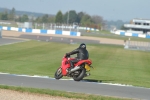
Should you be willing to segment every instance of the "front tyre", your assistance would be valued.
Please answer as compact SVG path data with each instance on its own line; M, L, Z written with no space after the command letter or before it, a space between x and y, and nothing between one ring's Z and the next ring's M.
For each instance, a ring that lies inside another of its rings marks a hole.
M73 76L74 81L79 81L83 79L86 72L85 68L81 68L83 69L80 69L80 74L78 75Z
M62 73L62 69L60 68L59 67L55 73L54 77L56 78L54 79L59 79L63 77Z

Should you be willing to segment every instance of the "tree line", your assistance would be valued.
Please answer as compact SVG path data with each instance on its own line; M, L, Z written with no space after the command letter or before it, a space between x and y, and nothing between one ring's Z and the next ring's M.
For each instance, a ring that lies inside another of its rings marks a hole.
M30 16L26 14L25 14L18 16L17 17L15 8L10 9L12 10L7 11L7 10L5 11L0 13L0 20L8 20L18 22L26 22L30 21L34 23L52 23L67 24L71 24L76 23L81 26L92 27L90 28L95 28L99 29L105 25L105 22L101 16L97 15L90 16L90 15L84 12L77 12L74 10L67 11L67 12L63 14L61 11L61 10L57 12L55 16L50 15L46 14L45 14L42 16L34 18L34 16Z

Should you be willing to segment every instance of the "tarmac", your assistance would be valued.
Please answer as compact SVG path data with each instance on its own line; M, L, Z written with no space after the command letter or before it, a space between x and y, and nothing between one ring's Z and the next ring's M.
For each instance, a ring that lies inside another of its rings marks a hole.
M46 34L41 34L31 33L27 33L12 31L2 31L2 38L0 38L0 44L3 44L4 42L8 43L6 44L19 41L32 40L44 41L49 42L58 42L65 43L74 44L79 43L94 44L106 44L121 45L123 46L124 45L124 41L122 40L112 39L104 38L96 37L80 36L66 36L62 35Z

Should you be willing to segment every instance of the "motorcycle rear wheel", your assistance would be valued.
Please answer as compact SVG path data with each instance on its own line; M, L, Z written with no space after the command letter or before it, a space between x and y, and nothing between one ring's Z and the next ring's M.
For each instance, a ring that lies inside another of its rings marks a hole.
M85 68L83 68L79 71L81 71L79 75L77 76L73 76L74 81L79 81L83 79L85 75L86 71Z
M62 69L60 68L58 68L55 73L55 77L54 75L55 79L61 79L63 77L62 73Z

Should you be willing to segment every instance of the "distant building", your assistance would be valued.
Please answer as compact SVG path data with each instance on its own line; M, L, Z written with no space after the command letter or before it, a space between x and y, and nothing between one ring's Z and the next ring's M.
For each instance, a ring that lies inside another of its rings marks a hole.
M32 22L25 22L23 23L17 22L18 27L23 28L32 28Z
M32 22L24 22L24 28L32 28Z
M141 34L150 34L150 19L134 19L129 23L131 24L124 24L124 27L128 30L126 32L136 33Z

